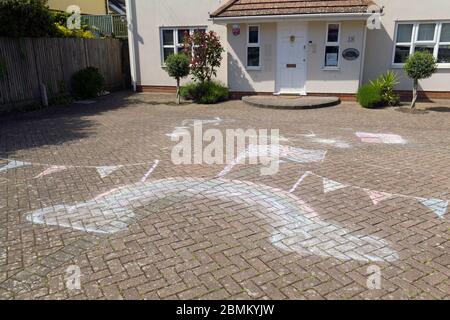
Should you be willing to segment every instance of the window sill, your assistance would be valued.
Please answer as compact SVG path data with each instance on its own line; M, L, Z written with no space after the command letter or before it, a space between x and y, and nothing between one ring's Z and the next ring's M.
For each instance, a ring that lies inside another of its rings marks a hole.
M404 64L392 64L391 67L391 69L402 69L404 66Z
M247 65L246 70L249 71L260 71L263 69L260 67L248 67Z
M324 67L323 66L322 71L339 71L342 69L339 67Z

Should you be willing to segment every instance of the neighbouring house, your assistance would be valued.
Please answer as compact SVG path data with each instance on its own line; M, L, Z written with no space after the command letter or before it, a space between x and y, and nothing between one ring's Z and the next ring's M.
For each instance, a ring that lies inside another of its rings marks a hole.
M228 85L234 96L262 94L337 95L344 97L353 97L360 85L389 70L397 71L402 77L397 90L408 92L412 82L403 75L402 66L407 57L416 50L426 50L434 54L439 62L439 71L431 78L420 82L421 90L430 97L450 97L450 6L447 0L310 0L234 0L230 1L210 0L127 0L129 24L130 51L134 83L139 91L174 91L173 81L164 70L164 61L168 56L181 50L183 33L198 30L213 30L219 35L226 50L222 66L218 73L217 79Z
M108 0L48 0L48 5L51 10L60 11L65 12L68 7L74 5L78 6L81 10L81 14L96 15L104 15L108 13Z
M81 10L82 17L81 18L83 25L86 25L95 37L113 36L119 38L127 38L128 34L127 30L126 15L126 9L125 0L49 0L48 5L51 10L65 12L70 7L74 5L78 6Z
M125 15L126 13L126 9L125 0L108 0L109 15L110 14Z
M125 0L48 0L48 5L50 9L57 11L65 11L70 6L75 5L81 8L81 14L88 15L104 15L108 14L121 15L125 15L126 11Z

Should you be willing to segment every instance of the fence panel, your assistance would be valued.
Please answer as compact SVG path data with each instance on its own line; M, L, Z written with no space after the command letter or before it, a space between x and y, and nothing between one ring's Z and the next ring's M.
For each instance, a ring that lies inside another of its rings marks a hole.
M88 27L97 37L104 36L113 36L120 38L126 38L128 35L127 22L126 15L87 15L82 17L82 23Z
M82 39L24 38L19 39L9 38L0 38L0 113L5 109L21 104L40 101L41 97L40 86L42 82L46 87L49 98L69 92L71 78L74 73L88 66L93 66L98 68L105 78L105 89L110 90L124 88L124 76L128 71L124 72L125 50L123 50L124 43L116 39Z
M0 45L0 104L5 104L14 101L29 101L34 99L39 92L39 85L37 81L37 75L35 65L35 58L32 43L30 39L3 39Z

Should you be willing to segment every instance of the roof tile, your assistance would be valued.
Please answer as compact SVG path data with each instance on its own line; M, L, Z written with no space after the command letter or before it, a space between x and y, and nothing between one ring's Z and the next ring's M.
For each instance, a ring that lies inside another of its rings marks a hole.
M369 5L373 4L372 0L286 0L230 0L223 5L210 15L215 18L222 17L260 16L277 15L311 14L334 13L366 13Z

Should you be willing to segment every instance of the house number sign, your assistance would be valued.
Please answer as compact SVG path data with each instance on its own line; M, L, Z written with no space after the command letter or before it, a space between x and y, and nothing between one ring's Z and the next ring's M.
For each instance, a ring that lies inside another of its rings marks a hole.
M351 61L355 60L359 58L360 54L359 50L358 50L354 48L351 48L344 50L342 54L343 58L347 60Z

